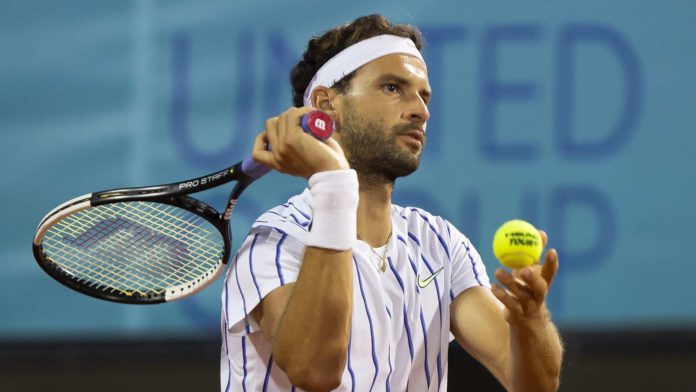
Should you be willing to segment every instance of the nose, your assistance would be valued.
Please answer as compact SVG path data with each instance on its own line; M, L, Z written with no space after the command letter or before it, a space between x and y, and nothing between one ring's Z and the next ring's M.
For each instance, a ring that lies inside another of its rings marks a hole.
M422 97L418 94L410 103L407 109L402 114L402 118L411 122L419 124L423 124L427 122L429 118L429 112L427 104L424 101Z

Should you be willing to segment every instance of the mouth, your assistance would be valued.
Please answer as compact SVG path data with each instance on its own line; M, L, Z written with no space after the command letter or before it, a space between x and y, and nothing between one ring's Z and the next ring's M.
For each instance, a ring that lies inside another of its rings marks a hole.
M424 145L425 139L425 135L423 131L419 129L413 129L408 131L399 133L399 136L403 136L415 142L417 142L422 146Z

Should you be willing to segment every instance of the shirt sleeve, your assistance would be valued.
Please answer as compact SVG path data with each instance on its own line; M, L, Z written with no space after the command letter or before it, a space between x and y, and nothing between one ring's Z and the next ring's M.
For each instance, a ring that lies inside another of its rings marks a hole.
M259 226L252 229L239 249L226 275L222 297L224 323L233 336L240 336L259 331L260 328L250 313L261 301L266 295L275 289L286 284L295 282L298 276L305 246L298 240L281 229L265 226Z
M490 284L485 265L476 249L468 238L448 222L448 230L452 252L452 283L451 287L454 298L460 293L471 287L477 286L490 287Z

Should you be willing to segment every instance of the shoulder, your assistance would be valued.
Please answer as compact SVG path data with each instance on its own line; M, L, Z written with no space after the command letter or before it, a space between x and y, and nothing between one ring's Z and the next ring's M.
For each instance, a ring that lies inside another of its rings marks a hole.
M468 251L472 246L471 241L448 220L438 215L433 214L421 208L409 206L405 207L397 205L392 205L392 209L393 219L404 229L403 238L408 238L420 246L440 248L444 251L447 257L453 256L459 253L460 248Z
M309 206L309 199L312 195L307 189L304 192L292 197L286 202L268 210L259 216L252 226L251 231L262 231L270 229L289 235L303 242L311 224L312 218L311 209Z
M406 225L409 232L415 235L419 234L427 236L435 235L449 242L455 232L458 233L457 229L448 221L442 217L431 213L421 208L409 206L403 207L398 205L392 204L392 213L396 219L401 219Z
M396 205L392 205L392 212L396 225L399 229L397 234L402 234L404 240L412 243L422 249L429 249L434 256L444 255L449 259L451 255L453 231L456 231L448 221L441 217L417 207L403 207Z

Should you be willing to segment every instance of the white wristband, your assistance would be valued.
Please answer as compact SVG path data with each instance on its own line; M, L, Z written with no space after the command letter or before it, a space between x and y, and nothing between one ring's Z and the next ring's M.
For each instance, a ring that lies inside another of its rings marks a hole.
M311 207L313 215L311 227L306 240L306 245L321 248L340 250L350 250L356 241L357 233L357 209L359 196L358 191L358 181L356 172L350 168L346 170L335 170L316 173L309 178L309 188L312 195Z

